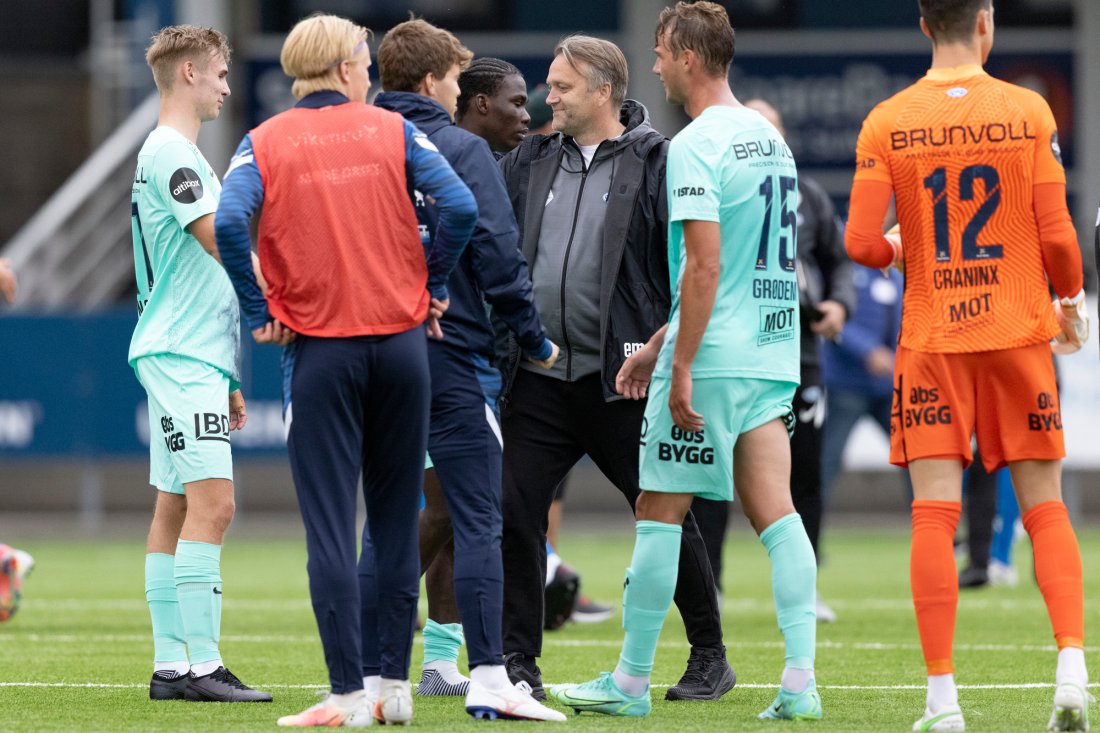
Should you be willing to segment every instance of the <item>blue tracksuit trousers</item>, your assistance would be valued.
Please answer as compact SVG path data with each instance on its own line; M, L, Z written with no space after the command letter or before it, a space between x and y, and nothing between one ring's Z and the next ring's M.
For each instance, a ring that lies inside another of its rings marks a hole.
M306 532L310 591L333 693L348 693L362 688L361 600L357 572L357 490L361 473L368 520L362 534L375 538L375 559L379 588L375 599L380 619L367 633L379 651L381 676L407 680L420 584L417 523L428 423L430 383L425 331L417 328L390 336L339 338L298 337L284 357L284 382L289 389L286 411L289 458Z
M502 664L502 612L503 574L501 556L502 517L501 510L502 447L496 401L500 388L500 374L482 357L443 342L430 341L428 346L432 385L429 453L440 481L453 526L455 549L454 585L456 601L464 630L470 668L486 664ZM364 549L359 567L364 631L383 622L371 601L385 584L375 572L369 552L381 550L381 541L372 529L372 538L364 537ZM379 674L379 656L370 636L364 632L364 675Z

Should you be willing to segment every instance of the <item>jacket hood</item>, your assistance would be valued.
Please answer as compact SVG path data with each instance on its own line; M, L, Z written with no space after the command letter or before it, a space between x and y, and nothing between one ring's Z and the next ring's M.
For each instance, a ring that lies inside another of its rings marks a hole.
M644 128L652 131L649 114L647 108L641 103L627 98L624 102L620 111L620 121L626 128L622 137L625 137L634 132L643 132L638 128Z
M441 128L450 126L454 124L450 116L441 104L430 98L414 92L381 92L374 99L374 105L399 114L407 120L416 125L425 135L431 135Z

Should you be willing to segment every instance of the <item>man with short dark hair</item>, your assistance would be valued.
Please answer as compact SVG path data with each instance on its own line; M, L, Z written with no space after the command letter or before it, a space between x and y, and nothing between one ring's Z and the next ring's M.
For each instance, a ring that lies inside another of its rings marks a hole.
M910 578L917 625L927 672L926 708L913 730L965 730L952 660L959 588L952 543L961 512L962 472L973 461L972 438L988 471L1009 466L1023 522L1033 546L1036 580L1044 599L1058 649L1051 730L1087 730L1090 697L1084 650L1084 595L1080 549L1062 496L1061 471L1065 450L1057 385L1051 354L1075 352L1087 338L1081 253L1066 202L1066 184L1055 119L1047 102L1035 92L991 77L983 69L996 35L992 0L920 0L920 30L932 43L931 66L923 78L876 106L865 120L858 141L846 246L853 260L869 267L905 269L901 334L894 367L890 463L908 468L913 486ZM890 198L894 197L900 232L881 233ZM963 130L989 130L987 136L956 134Z
M542 652L547 515L559 483L584 454L590 457L633 507L638 494L638 439L643 427L644 403L621 399L615 391L614 378L624 360L667 321L670 301L667 262L667 209L664 174L667 139L651 127L644 106L625 97L628 73L623 53L611 42L578 34L559 42L547 78L555 135L532 135L501 161L511 203L521 229L521 249L532 269L535 303L552 340L562 346L562 356L548 373L523 363L514 344L505 362L504 453L505 660L512 680L528 682L537 695L545 694L536 660ZM665 696L673 700L716 700L734 686L735 678L726 660L714 581L702 540L690 515L685 524L678 603L692 648L685 676Z
M448 283L451 305L441 321L444 339L429 344L432 396L428 450L454 532L454 594L462 624L461 630L429 620L424 633L426 648L466 635L470 673L464 706L475 717L509 716L523 719L564 720L562 714L543 706L509 681L503 663L501 644L502 575L500 554L501 514L500 492L501 448L497 406L501 374L493 365L494 336L484 308L487 302L511 330L529 360L545 370L556 360L558 348L548 339L534 307L526 265L517 248L515 219L505 202L503 182L486 141L452 123L459 99L458 77L470 54L450 32L415 18L391 28L378 48L379 71L384 91L375 98L375 105L398 113L425 133L471 190L478 205L478 218L471 239ZM464 682L453 667L426 663L420 694L460 693ZM361 571L365 618L372 617L373 575L369 573L367 540ZM423 231L431 231L437 213L433 202L417 197L417 212ZM439 492L426 492L426 501L439 504ZM373 660L368 656L364 663L369 675ZM421 557L422 569L435 558Z
M670 103L681 104L693 121L672 140L668 155L669 225L668 259L675 288L669 322L626 360L615 379L618 393L636 401L649 395L642 438L635 547L624 585L622 650L615 670L587 683L553 687L550 694L573 709L617 716L644 716L651 711L649 684L659 635L673 598L683 522L695 497L731 501L734 491L770 557L777 621L785 641L785 665L777 697L759 719L815 720L823 717L814 677L816 626L814 615L815 561L806 532L791 500L789 431L794 422L792 399L799 380L799 334L794 211L798 183L793 157L775 127L736 100L727 77L734 50L734 32L723 6L711 2L681 3L662 11L656 32L654 72L661 77Z

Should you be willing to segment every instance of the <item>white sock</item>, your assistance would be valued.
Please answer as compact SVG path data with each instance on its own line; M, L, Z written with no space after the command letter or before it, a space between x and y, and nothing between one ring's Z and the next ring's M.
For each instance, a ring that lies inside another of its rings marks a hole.
M366 698L366 694L365 690L357 690L357 691L342 694L330 693L329 697L329 701L345 709L349 709L359 706Z
M159 672L170 672L180 676L188 674L190 667L189 663L185 661L167 662L162 662L154 661L154 673Z
M927 705L935 714L947 707L958 706L957 688L955 683L953 674L928 675Z
M789 667L785 667L781 679L781 687L789 692L798 693L804 692L810 681L814 679L814 670Z
M409 680L399 679L381 678L379 686L379 696L385 696L402 691L410 693L410 684Z
M638 676L630 675L622 671L617 665L612 674L613 682L624 692L632 696L639 696L647 692L650 682L649 676Z
M363 681L364 690L369 697L377 699L379 695L381 679L380 675L364 676Z
M1057 660L1056 683L1060 684L1064 681L1072 682L1083 685L1087 685L1088 677L1083 650L1082 648L1065 647L1059 651Z
M545 581L545 585L549 585L554 579L557 570L562 564L562 559L555 553L547 555L547 571Z
M430 662L424 663L423 668L424 672L431 670L435 671L449 684L460 684L468 679L460 673L455 662L444 660L435 660Z
M195 664L191 666L191 670L196 677L208 675L215 671L224 664L221 659L211 661Z
M494 690L498 690L511 685L506 672L504 665L479 665L471 670L470 679L487 689Z

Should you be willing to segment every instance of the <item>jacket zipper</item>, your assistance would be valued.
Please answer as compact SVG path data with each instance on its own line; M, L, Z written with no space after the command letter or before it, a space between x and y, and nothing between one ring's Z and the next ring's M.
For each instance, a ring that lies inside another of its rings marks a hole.
M564 349L566 353L566 381L572 380L572 353L566 327L565 297L567 272L570 253L574 237L585 184L589 170L589 166L583 162L583 155L582 162L583 168L581 181L575 205L570 234L567 244L564 257L561 276L560 297L561 314L560 319Z

